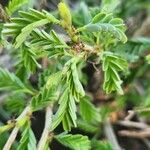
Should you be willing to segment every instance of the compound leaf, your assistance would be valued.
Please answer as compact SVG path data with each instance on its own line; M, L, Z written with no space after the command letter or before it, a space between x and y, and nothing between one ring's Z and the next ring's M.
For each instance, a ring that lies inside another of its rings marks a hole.
M74 135L70 134L61 134L56 136L55 135L55 139L59 141L59 142L67 147L68 147L74 150L90 150L90 142L87 136L85 136L78 134Z

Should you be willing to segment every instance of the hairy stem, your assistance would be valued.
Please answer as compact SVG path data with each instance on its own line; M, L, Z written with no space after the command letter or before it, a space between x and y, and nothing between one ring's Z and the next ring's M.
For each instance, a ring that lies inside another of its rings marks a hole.
M17 127L17 123L16 126L11 133L5 145L4 146L3 150L10 150L11 147L15 140L18 133L20 127L18 125ZM25 118L25 117L31 110L31 109L28 105L16 120L16 123L20 121L20 120Z
M10 134L9 138L6 143L3 149L4 150L10 150L11 147L15 140L19 130L19 127L15 127L11 133L11 136Z
M45 124L45 126L40 140L38 144L38 146L37 150L43 150L46 144L48 139L49 139L49 134L52 122L52 113L53 115L52 110L52 105L49 105L46 109Z

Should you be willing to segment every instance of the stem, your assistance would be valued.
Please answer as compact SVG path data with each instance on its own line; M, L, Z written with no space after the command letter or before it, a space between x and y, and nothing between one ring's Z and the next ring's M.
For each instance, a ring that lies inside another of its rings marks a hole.
M16 126L11 133L5 145L4 146L3 150L10 150L11 147L15 140L18 133L20 127L18 125L17 127L17 123ZM31 110L30 106L27 106L24 110L16 120L16 123L20 121L21 119L25 119L24 118Z
M119 130L119 135L122 136L136 138L149 138L150 136L150 130L146 130L136 131L125 130L121 130L120 132Z
M33 95L36 94L32 91L28 89L26 89L23 91L29 94Z
M11 147L15 140L19 130L19 127L15 127L12 132L10 136L9 137L9 138L6 143L3 149L4 150L10 150Z
M99 44L100 40L100 32L98 32L96 39L96 44L99 45L100 43Z
M141 108L143 109L138 109L134 111L138 113L145 112L150 112L150 108Z
M111 125L109 121L110 120L106 121L105 125L104 123L104 128L105 134L108 139L112 145L113 146L113 150L122 150L122 149L119 144L117 138Z
M132 110L130 110L129 109L128 114L125 118L126 121L128 121L132 119L135 114L136 113Z
M37 150L43 150L46 144L48 139L49 139L49 134L52 122L52 113L53 115L52 111L52 107L50 104L46 109L45 124L44 130L43 131L40 141L39 141Z
M136 122L127 120L125 121L118 121L118 124L124 126L128 127L132 127L142 129L150 129L150 126L146 124L141 122Z
M84 26L79 28L78 27L77 32L79 32L84 31L86 28L86 26Z

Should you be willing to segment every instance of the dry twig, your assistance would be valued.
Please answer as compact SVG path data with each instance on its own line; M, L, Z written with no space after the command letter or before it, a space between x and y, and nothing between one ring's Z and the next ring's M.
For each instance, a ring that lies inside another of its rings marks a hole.
M113 146L113 149L116 150L122 150L122 149L119 144L117 140L117 138L110 123L111 122L107 121L104 126L104 131L106 136L110 142Z
M150 130L150 126L146 124L141 122L137 122L126 120L124 121L118 121L118 125L119 124L123 126L135 128L143 129Z
M128 114L125 118L125 120L131 120L135 114L136 113L132 110L130 110L129 109Z
M126 130L122 130L120 131L119 132L120 137L121 136L132 137L137 138L141 138L150 137L150 130L134 131Z

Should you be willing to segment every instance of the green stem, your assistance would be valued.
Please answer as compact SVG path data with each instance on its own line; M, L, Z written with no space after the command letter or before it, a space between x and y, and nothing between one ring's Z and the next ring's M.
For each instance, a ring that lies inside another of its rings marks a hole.
M26 88L22 90L23 92L33 95L35 95L35 91L33 91L27 88Z
M140 113L143 112L150 112L150 108L143 108L141 109L137 109L134 111Z
M79 32L84 31L86 27L87 26L84 26L79 28L78 27L77 32Z

